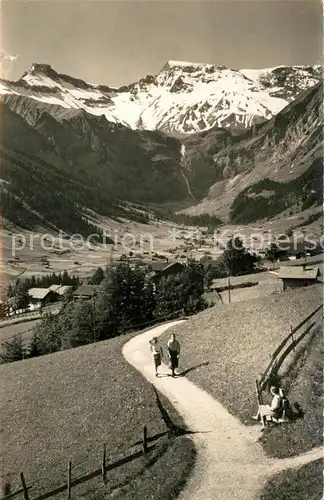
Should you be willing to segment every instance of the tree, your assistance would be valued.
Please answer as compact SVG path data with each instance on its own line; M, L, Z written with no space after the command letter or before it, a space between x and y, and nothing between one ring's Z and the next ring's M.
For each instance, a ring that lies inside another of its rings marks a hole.
M28 308L30 301L30 297L28 291L28 285L25 283L18 280L17 280L15 284L11 287L9 291L11 299L12 298L13 298L12 303L12 307L15 311L20 310L24 310Z
M154 316L158 319L169 315L174 312L181 310L183 307L183 302L180 291L181 279L179 275L172 275L161 279L157 286L156 291L156 307L154 312Z
M40 277L31 276L31 278L26 278L23 282L24 286L28 289L35 287L43 287L47 288L53 284L66 285L70 285L74 287L78 286L80 282L79 278L75 275L71 276L68 275L67 271L62 272L57 275L54 273ZM8 297L13 296L15 291L17 287L17 280L16 284L9 284Z
M132 328L139 327L143 324L153 321L166 313L182 310L187 314L195 313L208 306L204 298L204 269L202 265L192 262L177 276L172 276L161 282L156 292L153 282L141 268L132 269L127 263L120 263L116 267L108 269L98 288L98 292L92 301L66 301L59 315L46 314L34 329L28 352L29 357L37 356L64 349L68 349L118 335ZM15 355L19 360L22 355L16 345Z
M287 255L287 251L281 250L278 247L275 243L271 243L270 247L266 249L265 258L267 260L271 262L275 262L282 257L282 256Z
M139 268L132 269L127 263L120 263L113 269L110 272L109 278L107 280L107 284L111 298L110 302L111 316L116 326L119 325L120 331L133 327L133 326L150 320L153 315L153 310L155 306L153 285L147 278L144 271Z
M81 301L71 305L70 310L65 313L62 323L63 323L61 332L63 332L61 345L63 349L67 349L84 345L94 341L93 318L92 305L88 302L84 303Z
M98 285L104 280L105 276L103 269L100 266L95 272L89 282L90 285Z
M71 302L73 301L73 289L68 289L66 293L64 294L63 299L63 309Z
M229 240L226 248L223 254L224 262L228 270L228 273L232 276L254 273L256 264L261 260L254 254L250 254L245 248L241 239L237 237Z
M55 316L49 313L45 313L42 317L41 321L34 327L33 332L32 340L29 346L29 356L32 357L32 352L36 354L33 355L42 355L50 353L55 352L61 349L62 327L60 323L62 319L62 315Z
M289 227L286 231L286 235L289 237L293 236L293 228L294 227L290 226Z
M156 306L154 314L156 318L162 317L183 309L186 314L193 314L202 310L208 306L204 298L204 270L202 264L191 264L185 267L183 271L177 275L165 277L158 283L156 291Z
M95 299L95 308L94 315L96 332L95 332L97 340L102 340L108 338L114 337L116 335L117 327L116 315L114 313L114 309L112 306L112 297L113 283L109 269L107 269L107 276L100 286L97 295Z
M22 360L26 356L26 352L23 341L22 335L17 335L9 340L3 342L2 347L1 360L3 363L7 363Z
M30 297L27 289L26 289L22 287L18 291L17 295L15 297L15 308L16 310L20 310L20 309L24 310L28 308L30 303Z
M40 339L39 338L36 332L34 332L32 336L32 339L29 345L28 352L28 357L36 357L47 353L43 352L42 352Z
M64 285L69 285L70 283L70 279L67 271L65 269L62 274L61 280L61 284Z
M205 287L209 289L211 285L213 280L218 278L223 278L227 276L227 270L225 264L222 262L218 262L220 263L216 266L212 266L210 263L205 269Z

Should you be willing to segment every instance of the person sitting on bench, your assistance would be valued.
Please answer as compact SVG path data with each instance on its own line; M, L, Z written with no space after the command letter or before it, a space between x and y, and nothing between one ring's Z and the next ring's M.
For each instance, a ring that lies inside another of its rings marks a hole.
M259 405L258 411L256 415L252 417L255 421L261 419L262 424L264 424L263 417L267 418L271 420L275 421L281 416L283 399L283 394L282 390L278 387L272 386L270 392L273 397L270 405Z

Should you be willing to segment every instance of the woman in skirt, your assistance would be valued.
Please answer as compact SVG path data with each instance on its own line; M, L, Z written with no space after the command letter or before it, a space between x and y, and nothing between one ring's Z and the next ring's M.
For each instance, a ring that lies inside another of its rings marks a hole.
M155 376L158 377L158 367L161 365L162 361L163 352L161 347L158 342L158 340L155 336L150 342L151 346L151 351L153 355L154 364L155 368Z

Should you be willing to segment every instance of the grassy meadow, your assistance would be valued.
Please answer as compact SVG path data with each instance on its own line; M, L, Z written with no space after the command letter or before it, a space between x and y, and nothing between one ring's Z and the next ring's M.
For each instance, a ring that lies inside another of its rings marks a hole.
M176 334L182 345L182 352L180 362L180 370L193 382L208 392L225 406L232 414L238 416L243 423L252 424L251 416L256 412L255 379L259 378L269 362L270 355L289 332L289 325L295 326L322 302L322 285L314 286L230 304L219 304L192 317L186 322L174 327L164 334L161 339L162 345L166 343L168 338L172 332Z
M277 474L270 479L262 492L260 500L322 500L323 496L323 460L316 460L297 469L289 469Z
M2 382L1 397L1 462L2 480L10 482L13 490L20 486L19 473L23 470L27 484L32 484L31 497L66 483L68 461L72 460L72 478L78 477L92 470L100 468L104 442L107 447L107 461L113 462L138 450L134 444L142 439L143 426L147 424L149 437L167 430L156 403L152 388L139 373L127 364L121 353L122 345L131 336L126 336L95 344L0 366L0 374ZM149 454L148 459L140 458L109 473L109 484L103 489L101 478L95 479L73 489L78 498L94 490L105 494L104 498L110 498L111 491L118 486L124 486L136 479L138 494L131 497L142 499L141 490L150 485L150 469L155 478L154 466L167 452L172 458L173 475L169 475L169 467L162 468L159 473L161 481L171 491L176 490L178 481L183 481L194 460L194 450L192 442L187 438L171 439L166 435L158 439L156 448ZM162 397L163 404L176 424L183 425L168 401ZM119 498L117 489L111 498ZM165 496L156 496L157 499L164 500Z
M302 453L323 443L323 356L324 352L323 345L323 333L322 328L318 328L315 332L314 336L306 343L305 348L291 361L291 368L282 379L282 383L283 387L287 388L288 396L291 403L297 402L301 407L304 414L303 418L299 418L287 424L278 426L272 426L265 430L261 440L268 455L282 458Z

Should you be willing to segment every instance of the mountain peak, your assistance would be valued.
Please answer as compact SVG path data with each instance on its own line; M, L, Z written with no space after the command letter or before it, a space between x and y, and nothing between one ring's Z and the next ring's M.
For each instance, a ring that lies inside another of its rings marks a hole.
M58 74L49 64L43 63L32 63L28 71L24 73L20 81L24 82L32 86L43 86L52 87L56 86L55 83L58 78Z
M208 63L203 63L187 61L173 60L168 60L164 66L162 70L169 69L176 67L180 67L185 68L187 67L194 68L211 67L215 65Z
M29 69L30 72L40 71L43 72L49 72L53 71L53 69L50 64L44 63L32 63Z
M200 66L207 65L204 63L196 62L179 60L168 60L167 63L168 65L173 66Z

